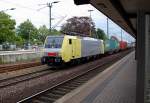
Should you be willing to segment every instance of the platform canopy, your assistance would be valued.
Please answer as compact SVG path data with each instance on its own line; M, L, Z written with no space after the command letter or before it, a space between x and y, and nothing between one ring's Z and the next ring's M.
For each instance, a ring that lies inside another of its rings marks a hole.
M90 4L92 5L107 16L116 23L120 26L126 31L134 37L136 37L137 33L137 27L136 29L137 21L137 13L139 10L143 10L145 12L150 12L150 0L74 0L75 4L79 5L84 4Z

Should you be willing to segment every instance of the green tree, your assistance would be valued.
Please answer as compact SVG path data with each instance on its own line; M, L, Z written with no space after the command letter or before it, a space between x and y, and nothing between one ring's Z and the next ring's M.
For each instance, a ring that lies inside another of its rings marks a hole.
M23 40L24 39L27 43L30 39L30 43L33 43L31 44L35 43L35 42L38 38L38 30L37 29L28 18L27 20L22 23L18 26L16 31L18 36L21 36Z
M97 37L98 39L107 40L108 38L102 29L98 28L96 31Z
M3 12L0 12L0 44L4 43L5 42L14 43L15 42L14 38L15 40L15 27L16 23L15 20L11 19L11 16Z
M45 40L48 35L60 35L60 32L55 29L52 29L51 32L51 34L48 28L44 25L42 26L40 26L38 30L38 38L39 42L42 42L43 44Z
M40 26L38 30L38 37L39 41L42 41L40 42L44 43L45 39L50 33L49 34L49 29L44 25L42 26Z
M61 35L61 32L55 29L52 29L50 35Z
M15 39L15 43L17 46L18 47L23 47L23 45L25 41L21 36L17 36L16 34Z

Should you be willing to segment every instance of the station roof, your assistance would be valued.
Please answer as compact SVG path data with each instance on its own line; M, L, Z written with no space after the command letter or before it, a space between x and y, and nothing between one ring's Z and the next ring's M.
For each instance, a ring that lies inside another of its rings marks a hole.
M75 4L79 5L84 4L90 4L92 5L107 16L108 17L120 26L126 31L134 37L136 37L137 33L137 27L136 29L137 19L137 14L138 10L143 10L145 12L150 12L150 0L74 0Z

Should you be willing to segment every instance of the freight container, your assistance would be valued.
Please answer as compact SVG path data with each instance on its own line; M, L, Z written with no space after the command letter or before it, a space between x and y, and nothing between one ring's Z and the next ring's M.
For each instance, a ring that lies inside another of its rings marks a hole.
M120 48L120 50L123 50L127 48L127 42L123 41L122 41L119 42Z
M105 40L104 42L105 52L114 53L112 52L117 52L119 49L119 45L118 41L110 39L109 40Z

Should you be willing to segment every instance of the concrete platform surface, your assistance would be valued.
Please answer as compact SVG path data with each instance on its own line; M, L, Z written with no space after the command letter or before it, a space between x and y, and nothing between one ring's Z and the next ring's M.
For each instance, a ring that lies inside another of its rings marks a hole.
M92 79L88 82L86 83L82 86L74 90L63 97L55 102L56 103L135 103L136 91L136 62L134 58L135 52L133 52L123 58L119 61L108 68L97 76Z

